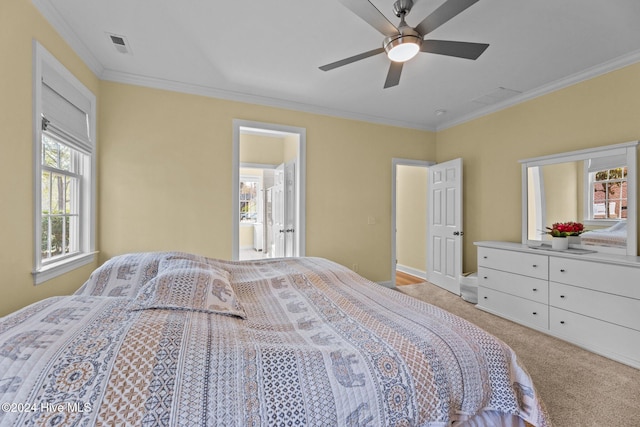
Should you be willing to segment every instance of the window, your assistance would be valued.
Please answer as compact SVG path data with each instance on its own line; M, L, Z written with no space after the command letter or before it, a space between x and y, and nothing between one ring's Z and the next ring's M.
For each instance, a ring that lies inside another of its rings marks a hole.
M260 205L261 187L259 177L246 176L242 176L240 180L240 223L243 224L261 222L258 221L260 212Z
M627 219L627 178L628 170L625 156L609 156L611 157L593 158L585 162L587 175L587 185L589 207L587 220L592 221L600 221L604 222L614 220Z
M627 209L627 167L620 167L618 168L601 170L590 174L591 191L590 191L592 207L592 219L626 219Z
M87 89L47 51L36 42L35 49L34 90L35 95L34 110L34 184L34 219L35 253L34 280L38 284L85 264L94 261L94 245L95 223L94 217L95 159L94 149L95 121L95 96Z

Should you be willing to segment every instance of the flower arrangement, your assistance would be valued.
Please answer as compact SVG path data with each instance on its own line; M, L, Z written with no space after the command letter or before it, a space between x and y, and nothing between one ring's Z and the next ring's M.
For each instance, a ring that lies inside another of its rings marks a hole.
M545 227L549 231L545 231L545 234L549 234L553 237L557 237L578 236L585 231L582 223L576 222L566 222L564 223L556 223L552 224L552 227Z

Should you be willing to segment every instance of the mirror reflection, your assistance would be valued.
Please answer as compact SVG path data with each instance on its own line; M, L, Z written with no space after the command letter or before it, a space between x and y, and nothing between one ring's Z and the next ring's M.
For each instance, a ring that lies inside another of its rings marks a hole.
M548 227L555 223L579 222L583 224L586 231L579 236L570 238L571 247L596 250L602 252L625 254L635 251L635 224L628 223L627 219L636 217L633 211L635 195L631 190L636 185L630 185L628 179L635 174L630 172L635 165L635 144L628 144L634 148L630 151L617 149L609 150L604 147L600 149L588 150L526 160L522 161L523 165L523 243L533 244L548 243L551 238L546 232Z

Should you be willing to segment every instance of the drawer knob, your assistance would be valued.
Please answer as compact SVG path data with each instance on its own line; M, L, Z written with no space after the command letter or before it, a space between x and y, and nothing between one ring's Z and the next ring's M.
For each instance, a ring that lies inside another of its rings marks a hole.
M533 268L537 268L537 265L535 264L532 265Z
M560 295L560 298L563 299L565 298L565 295Z
M483 259L487 259L488 257L487 256L483 256Z
M565 324L565 321L560 321L561 324Z
M537 315L537 312L533 312L533 315Z
M488 297L486 296L482 297L485 299L488 299Z
M560 272L564 273L565 271L565 269L560 269Z
M533 291L536 292L537 292L537 288L533 288Z
M488 277L487 276L483 276L483 279L488 279Z

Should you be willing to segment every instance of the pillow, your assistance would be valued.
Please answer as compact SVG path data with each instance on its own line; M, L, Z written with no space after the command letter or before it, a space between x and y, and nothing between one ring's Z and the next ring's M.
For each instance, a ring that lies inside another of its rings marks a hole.
M141 253L133 253L115 256L93 271L87 281L73 294L80 295L126 297L133 298L138 292L140 287L157 275L160 261L170 253L164 252L143 252Z
M245 313L232 288L229 281L230 274L226 271L210 267L206 268L170 268L161 272L142 287L134 299L132 310L157 309L170 309L194 311L219 314L223 314L245 318Z
M216 269L216 268L207 263L205 258L188 254L176 253L178 254L172 254L161 259L158 266L158 271L161 273L167 270L180 268L184 269L191 268L196 268L207 269L211 268Z

